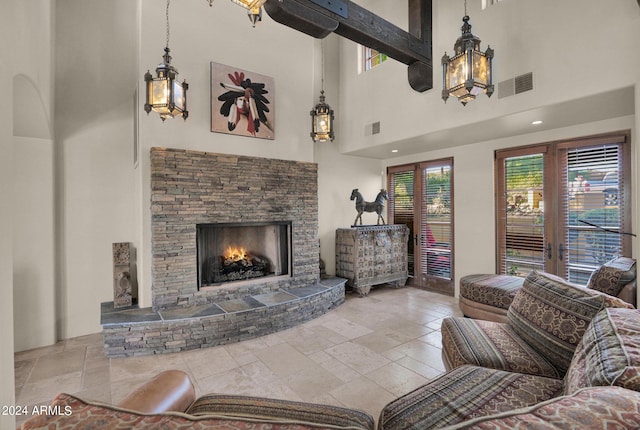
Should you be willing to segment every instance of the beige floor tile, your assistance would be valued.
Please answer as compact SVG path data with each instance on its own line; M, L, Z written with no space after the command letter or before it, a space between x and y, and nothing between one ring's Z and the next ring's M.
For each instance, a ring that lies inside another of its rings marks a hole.
M14 362L14 368L15 384L16 388L20 387L26 383L37 360L37 358L30 359L19 361Z
M86 347L84 347L42 356L38 358L29 377L29 381L33 383L56 376L83 371L86 352Z
M297 329L287 330L287 334L283 334L282 339L289 345L293 347L304 355L308 355L325 349L336 344L329 339L326 338L311 328L303 328Z
M110 389L111 400L113 404L118 404L122 400L130 393L145 383L149 381L150 377L147 375L141 375L132 377L118 381L112 381Z
M399 352L414 359L430 366L438 370L445 370L442 361L442 353L441 349L425 343L419 340L413 340L397 347L393 349Z
M44 347L36 348L14 353L14 361L17 362L25 360L34 359L42 356L64 351L64 341L62 341L56 343L56 344Z
M389 363L388 359L364 346L351 342L346 342L327 349L326 352L344 364L359 372L361 374L366 374Z
M221 347L208 348L189 351L182 353L182 358L190 370L195 379L205 378L213 375L225 372L240 366L225 348Z
M89 390L95 387L108 387L111 383L110 370L108 362L106 366L87 369L83 372L82 378L81 389L84 390Z
M334 345L342 343L347 342L349 339L341 334L333 330L322 325L317 325L312 327L312 329L317 335L322 337L333 343Z
M362 376L357 379L334 390L330 394L347 407L359 409L367 412L377 419L382 408L387 404L397 397L363 375Z
M332 357L324 351L317 351L306 356L317 363L322 363L332 359Z
M442 348L442 339L441 332L439 331L434 331L432 332L419 338L419 340L423 342L436 347L440 349Z
M287 383L284 379L280 378L274 373L263 363L259 361L242 367L243 372L251 379L254 387L251 392L245 393L254 396L262 396L272 398L299 401L303 400Z
M444 372L440 369L437 369L412 358L413 357L406 356L394 362L419 374L428 380L434 379L442 374Z
M234 359L241 366L258 360L253 351L263 348L259 348L259 344L248 344L245 342L239 342L235 343L224 345L224 347L227 351ZM266 343L262 345L266 348Z
M330 359L321 363L320 363L323 368L328 371L343 382L347 383L361 376L360 373L338 360L330 356Z
M86 401L98 402L103 403L109 404L113 404L111 394L111 387L109 383L105 385L96 385L86 389L79 391L73 395Z
M427 379L415 372L395 363L390 363L366 375L370 379L396 396L401 396L426 383Z
M321 394L326 394L344 384L342 381L326 370L319 365L314 368L289 375L282 379L303 401L309 401Z
M117 382L134 378L137 379L143 377L150 378L162 371L167 369L190 370L183 359L182 354L162 354L160 355L150 355L137 357L119 358L110 360L110 366L111 382Z
M330 405L335 406L344 407L344 404L331 395L326 393L315 397L315 398L311 399L310 402L318 404Z
M255 352L256 356L273 372L280 377L282 377L296 373L316 368L316 363L298 351L293 347L287 344L282 344L266 348Z
M404 336L399 335L391 329L386 329L383 331L376 331L353 340L353 342L366 347L371 350L380 353L387 351L411 339L412 338L404 338Z
M214 375L194 381L197 389L197 395L199 396L210 393L225 394L250 395L255 395L259 386L254 383L253 379L240 368L236 368L224 373Z
M323 324L323 328L324 327L333 331L348 339L354 339L370 333L372 332L372 330L364 326L355 323L347 319L340 317L329 320Z
M81 386L82 370L77 370L79 371L66 373L42 379L39 379L35 382L29 382L25 384L16 399L16 404L23 405L32 405L41 403L44 401L50 401L58 394L62 392L72 394L81 390Z
M102 333L96 333L68 339L64 341L64 350L67 351L72 349L86 347L91 345L95 345L103 342L103 337Z

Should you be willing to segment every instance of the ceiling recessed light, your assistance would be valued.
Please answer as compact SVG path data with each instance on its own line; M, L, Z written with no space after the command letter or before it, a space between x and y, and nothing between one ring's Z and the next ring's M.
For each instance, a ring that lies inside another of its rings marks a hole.
M539 125L543 123L544 122L540 120L536 120L531 123L533 125Z
M397 153L400 151L397 149L392 149L391 152L393 153Z

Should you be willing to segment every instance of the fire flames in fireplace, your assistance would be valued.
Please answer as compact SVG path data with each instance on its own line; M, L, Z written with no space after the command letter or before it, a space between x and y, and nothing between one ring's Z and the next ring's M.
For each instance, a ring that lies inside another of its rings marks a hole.
M255 278L265 276L269 273L269 260L265 258L252 254L243 247L229 245L225 250L224 255L220 256L218 264L209 264L212 271L211 276L214 282L224 282Z
M250 258L247 254L247 252L244 247L237 247L227 246L224 256L224 264L229 265L238 262L242 260L247 260Z

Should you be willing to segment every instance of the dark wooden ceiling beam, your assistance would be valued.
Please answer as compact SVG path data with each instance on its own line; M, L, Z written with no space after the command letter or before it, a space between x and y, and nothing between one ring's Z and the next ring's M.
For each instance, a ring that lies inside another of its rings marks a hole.
M267 0L264 6L266 11L275 21L317 38L322 38L333 32L355 42L377 50L408 66L408 77L410 85L414 90L422 92L433 88L432 49L432 0L409 0L409 33L403 30L383 18L348 0L335 0L329 3L340 5L340 10L336 12L322 5L323 1L317 0Z

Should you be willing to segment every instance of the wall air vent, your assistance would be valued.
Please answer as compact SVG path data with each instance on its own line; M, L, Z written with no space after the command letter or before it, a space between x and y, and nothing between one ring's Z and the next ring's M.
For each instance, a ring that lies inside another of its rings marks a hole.
M365 125L365 136L375 135L380 133L380 121L373 122L373 123Z
M533 89L533 74L534 73L530 72L498 83L498 98L502 98L507 97L529 91Z

